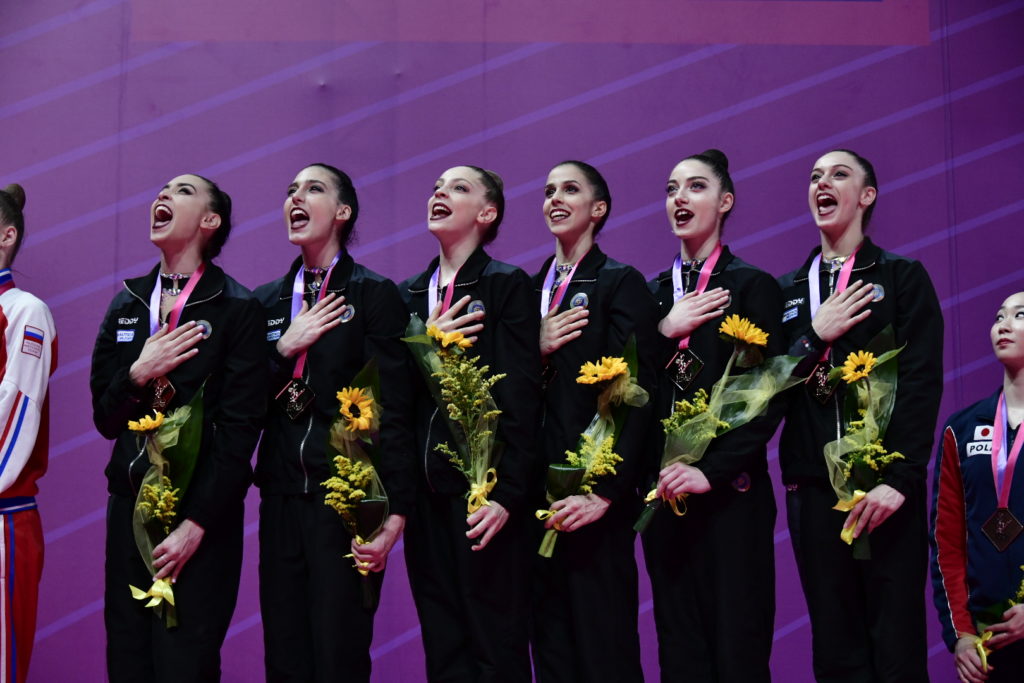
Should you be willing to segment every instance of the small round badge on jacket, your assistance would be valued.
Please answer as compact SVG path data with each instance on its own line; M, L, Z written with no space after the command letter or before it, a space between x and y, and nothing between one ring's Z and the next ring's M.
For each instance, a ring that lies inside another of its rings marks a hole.
M747 472L743 472L735 478L731 483L732 487L739 492L746 492L750 490L751 486L751 478Z
M570 305L572 308L581 307L585 308L588 307L589 301L587 294L581 292L573 296L570 302Z
M342 310L340 316L340 323L346 323L352 320L355 314L354 306L350 305L345 305Z
M872 301L876 302L880 301L884 299L885 293L884 287L880 284L873 284L873 290Z
M212 333L212 327L211 323L205 320L196 320L196 325L202 332L202 339L208 339Z
M480 300L473 300L468 304L467 312L470 313L485 312L485 308L484 303Z

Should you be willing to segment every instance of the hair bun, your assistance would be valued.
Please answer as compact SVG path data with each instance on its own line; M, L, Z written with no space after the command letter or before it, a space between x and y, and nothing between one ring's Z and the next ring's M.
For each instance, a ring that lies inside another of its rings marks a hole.
M704 157L712 161L716 165L728 172L729 165L729 161L726 155L721 151L715 148L710 148L701 153L700 156Z
M24 189L19 184L13 183L4 188L3 191L11 197L19 210L24 208L26 201L26 197Z

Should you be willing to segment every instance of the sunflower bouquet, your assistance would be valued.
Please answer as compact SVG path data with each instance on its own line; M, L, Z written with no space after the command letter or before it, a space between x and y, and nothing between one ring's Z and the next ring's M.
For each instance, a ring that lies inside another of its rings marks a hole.
M374 358L353 379L351 385L337 392L336 397L339 402L338 415L331 424L328 434L327 456L333 465L334 475L321 483L329 491L325 496L325 504L340 515L347 530L360 545L372 542L387 520L389 509L387 494L378 473L380 419L381 415L379 372ZM363 602L366 609L374 609L379 601L379 585L369 578L369 568L356 561L354 566L363 578Z
M637 382L637 354L635 338L631 336L626 343L622 357L602 357L598 363L585 362L576 380L577 384L600 385L601 390L597 398L597 412L588 427L582 432L575 451L566 451L566 462L549 465L547 474L546 497L549 504L573 495L590 494L597 478L616 474L615 466L623 460L613 449L620 434L630 407L641 407L648 402L648 394ZM546 531L538 552L542 557L552 557L558 531L557 527ZM535 516L542 521L552 516L556 511L545 509L536 511Z
M473 343L458 332L444 332L432 325L428 329L417 316L411 316L404 341L408 344L424 375L432 395L447 423L454 442L454 448L447 442L438 444L434 449L466 477L469 487L467 494L467 516L490 504L487 497L497 484L497 465L501 449L495 439L500 412L490 391L505 374L489 374L489 366L479 364L479 357L468 355Z
M713 439L747 423L765 412L773 396L802 381L791 375L800 359L790 356L777 356L765 360L762 350L767 346L768 334L746 319L736 315L730 315L721 324L717 332L723 340L734 346L722 375L713 385L710 395L702 388L688 400L676 401L671 416L661 421L666 440L659 469L678 462L689 465L701 459ZM640 533L645 531L659 508L667 502L675 514L681 516L686 513L685 494L667 501L658 496L656 486L645 497L645 507L633 528ZM749 369L741 374L731 375L735 366Z
M145 474L135 503L132 522L134 539L143 561L152 576L158 573L153 563L153 550L171 533L178 515L180 501L187 491L197 460L202 434L203 409L202 400L203 391L201 387L190 402L165 415L159 411L128 422L129 430L136 433L140 456L145 452L151 465ZM168 628L176 627L177 622L172 585L168 579L157 579L146 591L129 584L133 598L148 601L145 607L152 607L164 620Z
M895 400L897 383L897 356L903 348L894 348L892 327L888 326L868 346L868 350L861 350L850 353L842 366L838 366L829 373L829 382L846 384L842 437L824 445L824 454L831 482L839 500L834 509L849 513L865 496L867 491L884 482L884 471L893 461L905 459L899 452L888 452L883 445L885 432L890 420ZM842 540L853 547L853 556L858 559L870 559L870 550L867 533L854 540L853 534L854 524L840 532ZM889 348L881 353L880 348Z

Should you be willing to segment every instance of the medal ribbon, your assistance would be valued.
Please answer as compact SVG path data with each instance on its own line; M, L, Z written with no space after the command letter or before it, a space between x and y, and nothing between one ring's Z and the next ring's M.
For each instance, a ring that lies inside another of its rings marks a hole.
M432 275L430 281L428 293L428 316L432 313L438 302L438 288L440 276L440 264ZM451 306L456 281L461 265L455 272L451 280L446 289L440 313L445 313Z
M177 326L188 298L199 282L205 270L205 263L201 263L192 275L178 297L168 316L168 332L173 331ZM150 335L155 334L160 326L159 320L160 310L160 295L162 288L161 276L158 272L155 286L151 294L149 307L150 319Z
M700 269L695 289L695 293L703 293L709 284L710 278L722 252L722 247L719 242ZM674 301L678 301L686 294L682 279L682 259L681 254L677 254L673 262L672 274L674 293ZM689 336L679 339L678 346L679 350L687 349L689 345Z
M820 251L815 257L811 265L808 278L811 319L815 317L822 301L820 289L820 264L823 256ZM836 285L835 291L840 293L846 290L853 271L856 256L860 248L859 244L842 265ZM822 361L827 361L831 352L832 345L828 344L822 357Z
M293 282L291 306L291 320L295 319L302 307L305 285L304 279L305 269L303 264L298 270ZM317 304L327 294L329 278L340 257L340 252L334 258L328 267L316 298ZM308 353L308 349L298 355L292 375L293 378L301 378Z
M998 508L1008 508L1009 498L1015 468L1024 440L1024 429L1019 428L1011 450L1007 453L1006 435L1009 430L1008 419L1005 402L1005 395L1001 393L997 407L994 424L992 455L991 456L993 475L998 497Z
M558 308L564 298L567 289L578 267L590 251L590 248L575 263L565 279L559 285L552 297L552 289L556 272L557 258L553 258L543 284L540 308L540 315L543 317L552 311Z

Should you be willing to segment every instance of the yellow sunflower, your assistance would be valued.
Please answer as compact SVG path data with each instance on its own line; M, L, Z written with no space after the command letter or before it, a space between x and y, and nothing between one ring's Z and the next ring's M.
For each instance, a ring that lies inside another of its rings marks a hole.
M872 353L864 351L850 353L843 366L842 379L849 384L868 376L876 364L876 358Z
M452 345L465 349L472 346L472 342L468 339L467 340L461 332L444 332L436 326L432 325L427 329L427 334L432 338L437 340L443 348L447 348Z
M161 426L164 420L164 415L159 411L155 411L154 417L144 416L137 421L128 421L128 427L131 431L140 432L147 432L156 430Z
M376 405L370 393L360 388L349 387L337 392L336 396L341 403L340 412L345 418L345 429L351 432L371 430L375 417Z
M613 379L621 375L626 375L629 371L628 365L622 357L603 357L599 363L586 362L580 369L580 374L577 378L577 383L584 384L593 384L604 381Z
M737 343L741 343L758 346L766 346L768 337L768 334L746 319L734 314L726 318L719 328L719 333L731 338Z

